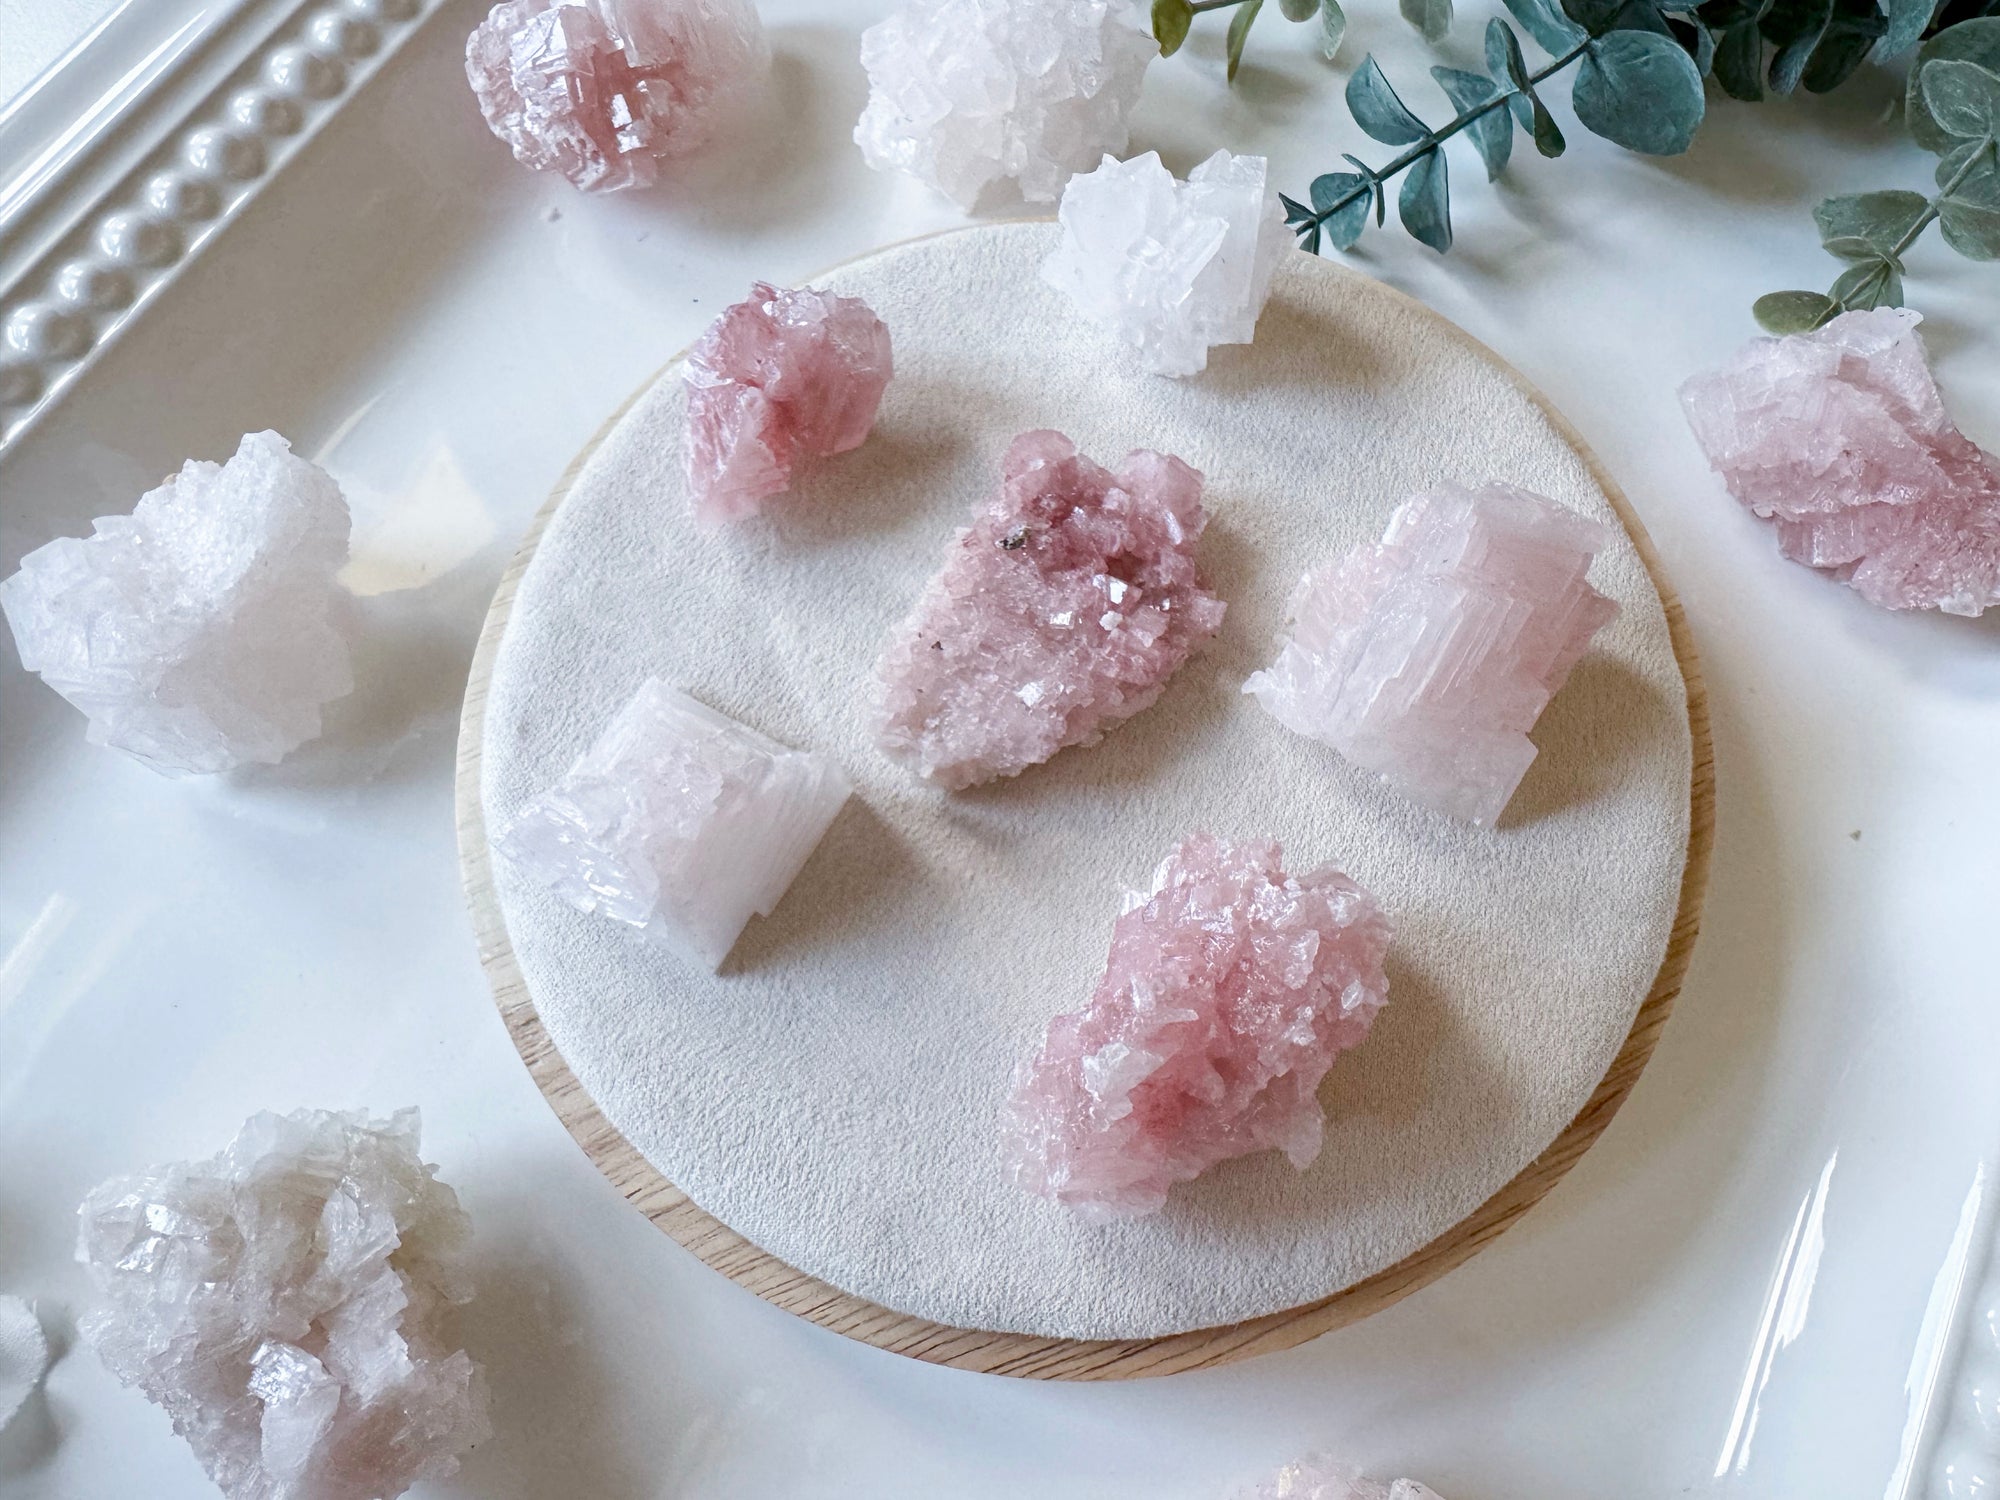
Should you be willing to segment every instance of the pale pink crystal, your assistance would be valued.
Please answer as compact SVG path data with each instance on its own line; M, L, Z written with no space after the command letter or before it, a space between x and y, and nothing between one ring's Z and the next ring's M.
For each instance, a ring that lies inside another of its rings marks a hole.
M1343 1464L1322 1455L1312 1455L1285 1466L1267 1481L1236 1492L1231 1500L1443 1500L1435 1491L1407 1477L1385 1484L1366 1478L1358 1468Z
M1688 380L1681 401L1698 441L1734 496L1760 517L1773 521L1784 556L1830 572L1875 605L1976 616L2000 599L2000 461L1965 437L1951 421L1929 368L1915 312L1900 307L1845 313L1815 332L1750 341L1722 370Z
M502 0L467 39L466 74L489 126L522 163L538 170L555 170L581 189L611 191L653 184L661 159L686 155L707 143L725 117L764 77L770 63L767 44L753 0Z
M1282 871L1280 846L1266 839L1229 844L1199 832L1185 839L1158 868L1150 895L1133 894L1114 924L1108 966L1085 1010L1053 1019L1039 1051L1017 1070L1004 1128L1006 1169L1015 1185L1099 1220L1145 1215L1163 1207L1170 1187L1230 1158L1277 1147L1301 1170L1320 1152L1324 1116L1315 1092L1337 1054L1360 1043L1388 994L1382 964L1392 928L1374 896L1329 864L1297 878Z
M1382 540L1306 575L1289 602L1291 633L1271 667L1250 677L1243 688L1289 728L1332 747L1416 802L1485 827L1496 822L1537 753L1528 733L1600 628L1618 614L1618 606L1591 587L1585 578L1595 554L1609 539L1607 528L1531 492L1491 482L1476 489L1449 484L1406 501L1392 518Z
M683 378L688 392L687 466L696 520L707 526L757 513L763 500L788 489L798 463L809 457L844 453L860 446L869 434L893 370L890 332L863 300L811 290L781 290L760 281L747 299L728 308L712 323L686 359Z
M879 742L887 754L946 788L957 789L1020 772L1069 746L1094 744L1110 728L1153 704L1174 672L1219 628L1226 605L1206 588L1194 560L1194 546L1206 523L1199 473L1176 458L1145 450L1132 452L1115 475L1081 454L1059 432L1035 431L1016 437L1004 459L1001 491L952 542L947 561L877 665L881 689Z

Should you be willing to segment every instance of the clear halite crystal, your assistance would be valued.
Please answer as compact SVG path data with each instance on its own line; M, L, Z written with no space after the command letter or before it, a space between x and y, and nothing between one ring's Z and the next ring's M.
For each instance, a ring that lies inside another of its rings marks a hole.
M1682 388L1682 404L1699 443L1738 501L1774 524L1782 554L1844 580L1870 602L1892 609L1930 608L1973 617L2000 600L2000 461L1963 436L1946 412L1917 329L1919 315L1902 307L1845 313L1812 333L1752 340L1722 370L1691 379Z
M717 969L753 913L769 916L847 800L851 785L839 767L823 755L788 749L655 678L648 680L560 781L524 806L496 845L503 855L580 911L599 913Z
M1404 1478L1385 1484L1366 1478L1358 1468L1343 1464L1322 1455L1312 1455L1287 1465L1262 1483L1237 1491L1231 1500L1443 1500L1434 1491L1416 1481Z
M610 191L653 184L661 159L684 156L703 146L769 70L768 45L753 0L502 0L467 39L466 73L488 126L530 168L557 171L580 189Z
M1100 1220L1149 1214L1165 1205L1169 1188L1228 1158L1277 1147L1301 1170L1320 1152L1324 1119L1315 1091L1337 1054L1360 1043L1388 994L1383 962L1392 927L1373 896L1330 864L1296 878L1283 872L1279 845L1263 839L1233 844L1195 833L1159 866L1150 895L1134 895L1114 924L1108 965L1086 1009L1051 1021L1041 1048L1016 1073L1004 1129L1006 1167L1014 1184Z
M471 1227L454 1194L418 1156L418 1112L409 1108L384 1121L325 1111L254 1115L224 1152L208 1161L167 1165L102 1184L81 1205L78 1255L107 1304L79 1322L84 1337L116 1375L163 1407L210 1477L231 1500L390 1500L415 1484L455 1473L460 1452L490 1435L482 1373L447 1335L450 1308L472 1296L465 1257Z
M862 300L806 289L782 290L757 282L749 298L726 309L692 349L683 371L688 394L687 466L697 520L708 525L756 513L763 500L788 488L797 465L805 458L843 453L860 446L869 433L893 370L889 330Z
M1206 588L1193 558L1204 524L1200 474L1176 458L1142 450L1129 454L1115 475L1081 454L1059 433L1038 430L1016 438L1004 458L1001 491L952 542L946 562L880 660L879 741L886 754L951 790L1018 773L1070 746L1095 744L1108 729L1153 704L1174 672L1219 628L1226 606Z
M1043 265L1043 279L1069 297L1082 315L1113 333L1153 373L1182 377L1203 370L1212 345L1250 342L1289 238L1276 194L1267 184L1265 158L1218 151L1180 184L1151 151L1122 163L1107 155L1096 170L1071 178L1060 203L1063 239Z
M1304 576L1289 605L1291 632L1272 667L1253 675L1243 687L1286 726L1330 746L1419 803L1485 827L1496 822L1537 753L1529 733L1598 630L1616 616L1619 607L1590 586L1586 576L1595 554L1610 538L1604 526L1530 492L1490 482L1475 489L1450 484L1408 500L1394 514L1382 540Z
M0 1429L4 1429L18 1412L40 1382L49 1360L49 1346L34 1310L20 1297L0 1295Z
M1026 201L1053 202L1072 173L1090 168L1103 153L1122 153L1129 139L1127 120L1157 46L1139 0L911 0L862 34L861 59L870 81L870 96L854 136L872 167L911 172L970 210L990 185L1011 178Z
M246 763L274 763L321 731L320 706L353 690L348 646L333 622L338 572L347 559L350 517L337 483L271 431L247 435L225 465L195 461L139 499L132 515L100 518L91 538L60 538L26 555L18 572L0 585L0 607L13 631L22 662L89 717L89 741L126 751L167 775L220 772Z

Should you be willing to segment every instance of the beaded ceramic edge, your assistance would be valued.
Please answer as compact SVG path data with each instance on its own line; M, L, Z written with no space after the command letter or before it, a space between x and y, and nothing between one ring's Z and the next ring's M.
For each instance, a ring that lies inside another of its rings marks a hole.
M307 0L287 8L246 59L165 128L137 164L87 206L57 242L0 287L0 453L4 453L64 394L194 256L419 28L445 0Z

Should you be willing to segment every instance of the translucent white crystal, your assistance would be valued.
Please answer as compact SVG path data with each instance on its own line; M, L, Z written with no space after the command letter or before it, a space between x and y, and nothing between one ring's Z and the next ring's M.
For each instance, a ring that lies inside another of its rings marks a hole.
M786 748L655 678L648 680L558 783L525 805L496 844L500 853L572 906L627 924L652 940L718 969L752 914L770 915L850 795L850 782L826 756Z
M40 1381L49 1360L48 1344L34 1311L23 1299L13 1296L0 1296L0 1428L4 1428L18 1412Z
M1366 1478L1359 1469L1320 1455L1312 1455L1285 1466L1265 1482L1237 1491L1231 1500L1443 1500L1436 1492L1415 1481L1404 1478L1385 1484Z
M142 497L131 515L100 518L90 538L60 538L26 555L19 572L0 584L0 607L12 629L22 662L89 717L89 741L120 748L168 775L217 772L248 763L274 763L321 731L320 706L353 690L348 649L331 616L348 547L350 514L336 482L271 431L247 435L225 465L195 461Z
M1090 168L1103 153L1121 153L1129 140L1128 119L1149 63L1158 55L1145 8L1136 0L910 0L862 35L861 59L870 79L870 98L854 134L867 161L879 169L900 169L930 183L970 210L989 185L1011 178L1027 201L1053 202L1072 173Z
M116 1375L165 1409L209 1476L231 1500L390 1500L415 1484L455 1473L458 1454L489 1435L483 1374L448 1335L449 1309L472 1295L464 1254L471 1227L454 1194L419 1158L419 1113L408 1108L383 1121L322 1110L252 1116L226 1150L207 1161L166 1165L104 1183L81 1204L78 1255L106 1303L79 1321L83 1336Z
M1250 342L1289 236L1276 192L1268 186L1265 158L1218 151L1179 183L1151 151L1123 163L1107 155L1096 170L1073 177L1064 191L1059 212L1064 238L1043 265L1044 280L1067 295L1084 317L1104 328L1132 350L1142 368L1163 375L1186 376L1204 369L1211 345Z

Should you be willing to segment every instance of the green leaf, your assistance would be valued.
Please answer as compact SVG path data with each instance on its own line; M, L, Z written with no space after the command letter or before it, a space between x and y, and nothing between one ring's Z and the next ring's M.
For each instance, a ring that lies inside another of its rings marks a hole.
M1825 249L1840 258L1854 260L1892 255L1911 228L1928 210L1928 200L1922 195L1908 190L1888 190L1828 198L1812 211Z
M1505 169L1511 156L1513 124L1508 110L1503 107L1488 110L1469 125L1467 131L1480 155L1489 181L1497 179ZM1431 70L1433 78L1447 94L1461 116L1498 98L1502 91L1491 79L1482 74L1435 65Z
M1338 249L1347 250L1357 241L1366 226L1373 195L1370 178L1357 173L1334 172L1322 175L1312 183L1311 196L1316 213L1326 215L1322 222L1331 243Z
M1854 265L1837 278L1830 289L1830 296L1846 310L1868 310L1885 305L1900 305L1903 299L1902 279L1898 267L1887 259Z
M1347 160L1371 185L1375 221L1378 228L1384 223L1386 215L1386 196L1384 192L1382 178L1364 163L1350 153L1343 153L1343 159Z
M1832 91L1852 75L1886 29L1886 22L1876 0L1834 0L1831 16L1801 75L1801 84L1808 93L1821 94Z
M1193 20L1193 12L1190 0L1154 0L1151 12L1153 32L1162 56L1172 56L1185 42Z
M1951 196L1944 199L1939 206L1940 231L1947 244L1963 256L1975 260L2000 259L2000 208Z
M1913 139L1924 149L1941 156L1958 144L1958 140L1944 130L1932 116L1923 98L1922 78L1934 61L1959 60L1975 62L1989 69L2000 71L2000 15L1962 21L1934 34L1920 47L1907 84L1906 119Z
M2000 147L1991 142L1966 142L1940 160L1936 173L1937 186L1952 196L1982 206L2000 208Z
M1448 173L1445 155L1441 149L1432 149L1408 169L1399 196L1399 214L1405 228L1412 236L1439 253L1448 252L1452 243L1449 209Z
M1296 23L1301 23L1313 19L1319 10L1318 0L1279 0L1280 10L1286 20Z
M1314 210L1281 192L1278 195L1286 216L1286 222L1289 227L1295 227L1313 218Z
M1986 140L2000 134L2000 74L1969 60L1941 59L1927 63L1921 73L1921 96L1930 116L1945 133L1957 139Z
M1697 22L1675 17L1669 21L1670 33L1694 61L1698 72L1706 79L1712 69L1715 51L1715 37L1709 28Z
M1228 81L1233 82L1239 69L1245 44L1250 30L1263 4L1263 0L1248 0L1238 6L1227 32L1226 45L1227 62L1226 73Z
M1453 0L1399 0L1399 9L1403 19L1418 31L1426 41L1435 44L1448 35L1453 17Z
M1531 114L1529 132L1539 153L1546 158L1560 157L1566 151L1566 142L1554 119L1538 96L1530 95L1529 100Z
M1388 145L1410 144L1428 138L1429 131L1422 121L1407 108L1393 90L1371 54L1350 77L1345 92L1346 103L1357 124L1373 139Z
M1886 59L1898 55L1916 44L1929 25L1934 11L1935 0L1882 0L1886 15L1886 28L1876 52L1877 58Z
M1582 29L1569 19L1549 0L1504 0L1507 9L1518 23L1541 48L1553 56L1565 54L1583 40L1586 35Z
M1484 54L1489 73L1515 90L1509 99L1509 108L1517 124L1523 129L1532 133L1534 129L1534 110L1527 70L1518 39L1510 28L1497 17L1489 19L1484 39Z
M1320 12L1320 27L1319 46L1323 57L1330 61L1336 58L1346 33L1348 22L1344 11L1337 0L1322 0Z
M1581 125L1629 150L1654 155L1675 155L1687 150L1703 117L1705 104L1701 75L1685 52L1671 39L1650 32L1616 31L1592 40L1572 86L1572 104Z
M1321 230L1319 225L1315 224L1303 232L1299 241L1299 247L1306 253L1310 255L1316 255L1320 253L1321 241Z
M1763 37L1755 16L1729 25L1718 37L1713 66L1714 77L1730 97L1753 103L1763 98Z
M1832 18L1834 0L1776 0L1761 22L1763 34L1777 47L1769 65L1768 81L1771 91L1786 96L1797 88L1812 55Z
M1808 291L1782 291L1761 296L1753 306L1753 317L1769 333L1780 335L1808 332L1821 326L1839 311L1832 299L1820 293Z

